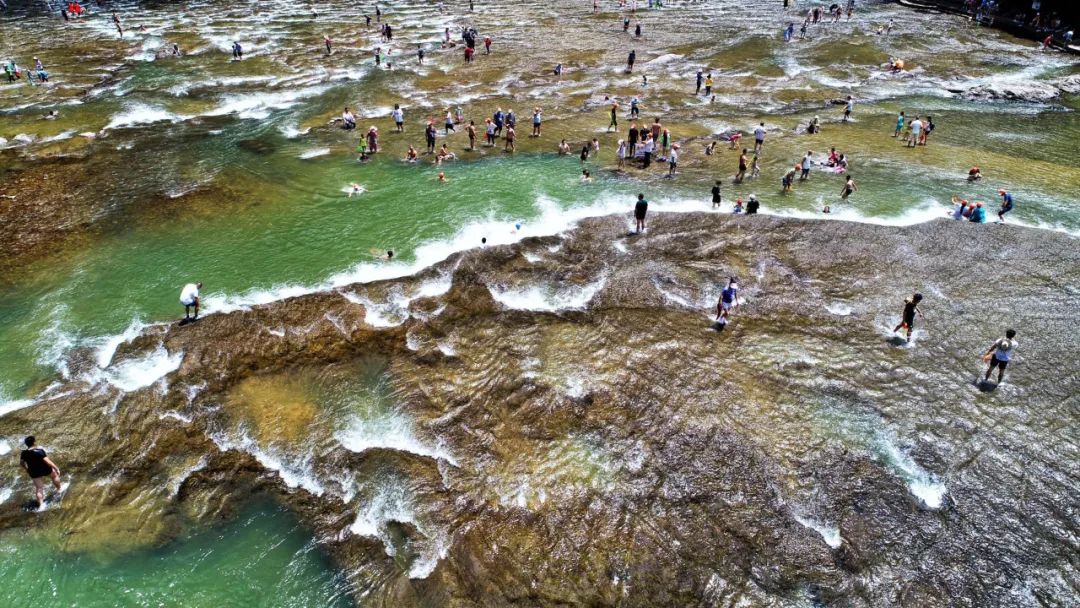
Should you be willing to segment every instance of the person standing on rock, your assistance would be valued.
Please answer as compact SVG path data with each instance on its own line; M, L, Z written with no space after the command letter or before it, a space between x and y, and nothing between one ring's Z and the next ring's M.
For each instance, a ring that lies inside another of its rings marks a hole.
M239 42L234 41L232 48L232 55L234 60L243 60L243 51L241 46Z
M702 87L704 78L703 75L703 70L699 69L696 74L696 86L695 95L699 95Z
M755 138L755 154L759 154L762 149L766 133L765 128L765 123L761 122L754 132Z
M1014 339L1016 334L1015 329L1008 329L1004 338L997 340L983 356L983 361L989 364L984 377L984 381L989 381L990 376L995 367L999 368L997 380L998 385L1002 382L1004 373L1007 366L1011 359L1014 349L1018 346L1018 342Z
M714 185L711 190L712 200L712 208L714 209L722 205L721 186L721 180L716 180Z
M627 67L626 72L631 73L633 69L634 64L636 60L636 51L632 49L629 53L627 61Z
M853 99L851 95L848 95L847 98L842 122L848 122L852 113L853 109Z
M184 306L185 312L184 322L190 322L197 320L200 308L200 290L203 286L202 281L197 283L184 285L180 297L180 303ZM194 317L190 317L190 310L194 307Z
M734 308L738 306L738 298L737 294L738 288L737 277L730 277L728 285L722 292L717 305L717 315L716 320L726 322L730 312Z
M1002 198L1001 206L998 212L999 220L1000 223L1004 223L1005 220L1004 215L1013 209L1013 199L1012 194L1003 189L999 189L998 193Z
M902 329L906 329L906 341L910 344L916 313L920 318L924 317L921 311L918 307L923 298L922 294L916 292L912 297L906 300L903 309L901 323L896 326L893 330L893 334Z
M20 455L20 465L30 477L34 485L37 504L39 508L44 504L44 478L49 477L52 481L54 488L60 490L62 486L60 480L60 471L53 461L47 457L46 450L36 445L35 436L27 436L24 441L26 448Z
M639 193L637 201L635 205L634 214L636 222L636 233L639 234L646 230L646 216L648 207L648 203L643 194Z

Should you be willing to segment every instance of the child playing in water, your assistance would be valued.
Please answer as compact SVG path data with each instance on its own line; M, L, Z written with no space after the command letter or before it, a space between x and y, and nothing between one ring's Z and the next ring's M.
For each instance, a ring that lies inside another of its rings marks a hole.
M906 329L906 341L910 343L916 314L921 318L924 316L918 306L924 297L919 293L915 293L912 297L906 300L903 310L901 323L896 326L893 330L894 333L902 329Z

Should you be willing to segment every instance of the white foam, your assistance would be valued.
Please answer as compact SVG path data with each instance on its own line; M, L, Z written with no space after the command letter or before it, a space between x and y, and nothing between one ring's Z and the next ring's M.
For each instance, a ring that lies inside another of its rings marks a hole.
M350 419L345 428L335 433L335 437L344 448L352 452L361 453L373 449L385 449L406 452L435 459L442 459L456 466L457 463L452 454L438 441L433 447L418 439L413 432L411 421L400 413L392 413L380 416L363 418L355 416Z
M127 105L125 110L113 116L109 123L105 126L103 130L113 129L151 124L159 122L178 122L186 119L186 117L180 116L157 106L141 103L133 103Z
M305 99L319 95L329 89L325 84L298 89L274 92L234 94L224 96L220 106L203 115L206 116L221 116L233 114L242 119L260 119L267 118L273 110L286 109L296 105Z
M938 509L942 506L944 497L947 492L946 486L938 480L936 476L922 469L912 458L893 443L890 439L879 434L876 442L876 446L882 459L907 483L911 494L918 498L927 507L931 509Z
M241 451L252 455L263 467L275 471L288 488L301 488L317 496L321 496L326 492L318 480L311 463L312 456L311 452L290 459L289 455L280 454L277 450L261 448L246 432L241 432L239 436L234 438L224 434L215 434L210 437L222 451L231 450Z
M508 308L519 310L540 311L580 310L585 308L592 299L603 287L606 282L606 276L592 283L587 284L581 287L548 286L532 285L522 288L505 288L497 286L489 286L489 290L495 300Z
M36 400L30 399L21 399L7 400L0 397L0 416L28 407L34 404Z
M386 524L392 521L412 524L426 539L420 542L419 554L409 569L409 577L413 579L424 579L432 573L440 560L446 557L448 550L448 540L445 533L430 528L417 518L413 499L411 493L404 484L394 481L380 486L373 497L363 506L349 530L353 534L375 538L382 540L387 555L394 556L396 552L390 538L386 533Z
M104 368L110 364L117 348L122 344L130 342L140 334L146 326L140 319L135 318L122 333L98 339L99 345L95 351L95 359L99 367Z
M126 359L112 366L106 368L99 373L100 378L124 392L131 392L151 385L179 368L183 359L183 351L178 351L170 354L163 345L159 345L153 352L137 357Z
M795 514L793 516L796 521L802 525L817 532L828 546L835 549L840 547L842 543L842 539L840 535L839 529L819 522L811 518L805 517Z
M207 457L204 455L193 465L185 469L177 476L170 480L169 484L170 495L173 496L177 495L182 484L193 474L205 468L207 464Z
M839 302L834 302L826 305L826 310L832 314L840 316L848 316L854 311L849 305Z
M0 440L0 456L4 456L12 451L10 444L6 441Z
M330 154L330 148L315 148L303 152L298 155L298 158L303 159L308 159Z

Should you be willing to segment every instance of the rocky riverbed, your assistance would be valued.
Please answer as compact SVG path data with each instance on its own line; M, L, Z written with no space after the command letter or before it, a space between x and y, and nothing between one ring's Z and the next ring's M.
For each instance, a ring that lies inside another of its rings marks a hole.
M1077 594L1077 399L1080 383L1072 357L1078 334L1080 255L1073 236L1014 227L939 221L908 227L711 214L659 214L644 235L628 235L627 217L590 218L571 232L456 255L412 277L351 286L206 318L186 327L155 325L120 346L102 370L89 350L68 361L72 379L47 391L39 402L0 418L0 436L43 435L72 483L62 505L31 520L63 551L162 544L186 526L225 519L254 497L269 495L295 511L343 569L357 605L685 605L1006 606L1067 605ZM1019 355L1001 386L978 385L979 356L1008 326L1018 329ZM716 298L728 276L739 276L746 301L723 333L711 328ZM891 336L904 298L917 290L927 296L912 346ZM4 528L28 525L27 514L11 507L0 513Z

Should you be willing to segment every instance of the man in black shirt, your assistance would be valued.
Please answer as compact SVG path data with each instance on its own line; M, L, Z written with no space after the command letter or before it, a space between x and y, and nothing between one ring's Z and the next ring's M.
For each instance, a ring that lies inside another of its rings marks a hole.
M722 201L721 192L721 180L716 180L714 185L711 190L712 196L712 207L715 208L720 206Z
M640 234L642 232L646 229L646 224L645 220L647 211L648 204L643 194L638 194L638 199L635 205L635 209L634 213L636 222L636 232Z
M48 458L44 449L36 446L35 436L28 436L24 442L27 448L21 452L20 465L26 470L34 485L37 502L39 507L44 504L44 477L51 477L53 485L58 491L61 487L60 472L57 466Z

